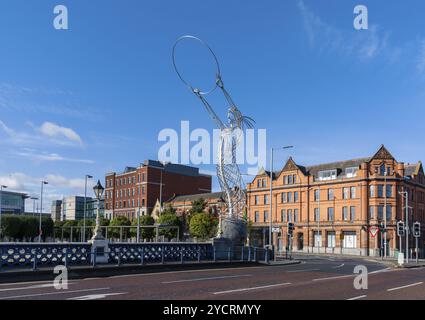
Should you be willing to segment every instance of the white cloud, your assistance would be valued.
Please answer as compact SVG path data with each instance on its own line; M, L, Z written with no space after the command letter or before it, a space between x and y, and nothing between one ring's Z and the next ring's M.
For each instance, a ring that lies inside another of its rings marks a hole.
M20 152L16 152L15 154L19 156L30 158L31 160L40 161L57 161L72 162L81 163L92 164L96 162L92 160L70 158L64 157L56 153L39 153L36 151L22 151Z
M40 128L40 132L44 135L55 138L56 137L64 137L70 140L79 143L81 146L83 143L80 137L75 131L70 128L62 127L54 123L50 122L44 122Z
M377 25L371 25L368 30L356 31L354 29L349 31L340 29L322 20L319 16L306 6L302 0L298 0L298 7L303 18L304 27L308 37L309 41L311 47L319 48L320 52L334 52L343 55L354 56L361 60L366 60L374 58L383 53L394 57L393 51L398 51L400 48L388 47L389 32L383 33Z
M42 177L33 177L20 172L16 172L8 175L0 176L0 184L8 186L8 190L26 193L31 196L40 197L41 181L43 180L48 182L48 185L44 185L43 200L43 212L50 212L51 201L54 200L60 199L64 196L73 195L84 195L84 190L85 182L84 178L69 178L55 174L48 174ZM94 179L92 180L88 180L88 191L94 186ZM32 201L27 202L26 211L32 211Z
M77 145L82 147L84 145L81 138L73 129L60 126L51 122L44 122L39 128L30 122L25 123L32 129L32 132L16 131L9 127L2 121L0 119L0 132L3 131L6 135L8 139L4 139L0 140L0 143L8 143L14 145L23 146L46 145L54 145L75 146Z

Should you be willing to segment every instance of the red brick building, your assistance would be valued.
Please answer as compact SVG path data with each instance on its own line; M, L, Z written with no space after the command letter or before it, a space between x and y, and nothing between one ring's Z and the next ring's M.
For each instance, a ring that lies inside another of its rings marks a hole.
M211 188L212 180L210 175L200 174L198 168L183 165L168 163L164 163L152 160L146 160L143 164L138 167L128 167L121 173L114 172L106 174L105 179L105 216L111 218L117 215L122 215L132 219L136 217L139 209L141 215L150 214L158 199L161 203L176 194L182 195L191 194L207 193L211 192Z
M399 241L396 231L396 222L405 219L406 200L400 192L408 192L409 222L410 228L415 220L422 223L422 237L419 241L420 249L424 251L425 203L425 178L422 163L408 164L397 161L383 145L372 157L342 161L311 166L302 166L290 158L280 171L273 173L273 192L272 211L270 215L270 174L263 169L247 187L247 197L249 218L253 223L254 229L251 241L256 245L268 244L270 218L273 226L280 229L280 233L273 233L273 244L282 251L288 245L287 223L292 221L295 225L293 247L295 251L338 253L366 255L378 255L383 252L383 239L381 231L374 238L369 231L371 227L382 227L386 219L387 227L387 255L393 255L399 248ZM415 247L414 238L410 236L410 249ZM405 242L403 237L403 248Z
M184 215L188 213L192 208L192 202L202 199L207 203L206 212L210 211L213 213L218 214L224 212L226 207L222 192L214 192L212 193L204 193L200 194L186 195L174 196L165 203L165 206L169 205L174 208L179 215Z

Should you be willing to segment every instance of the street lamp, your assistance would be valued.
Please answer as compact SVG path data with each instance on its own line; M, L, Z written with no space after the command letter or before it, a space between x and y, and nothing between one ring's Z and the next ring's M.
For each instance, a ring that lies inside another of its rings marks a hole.
M8 187L4 185L0 185L0 241L2 238L1 239L2 235L2 227L1 223L2 209L2 197L3 189L5 189Z
M85 242L86 224L86 209L87 205L86 201L87 197L87 180L93 178L93 176L89 175L85 175L85 185L84 202L83 219L83 227L82 238L82 242Z
M270 219L269 228L269 245L271 249L273 247L272 242L272 217L273 203L272 205L273 199L273 183L272 185L273 177L273 156L274 150L287 149L293 148L293 146L282 146L284 147L273 148L272 146L271 150L270 167L270 200L269 198L270 206L270 214L269 221Z
M100 216L99 212L100 204L100 200L103 194L104 190L103 186L101 184L99 179L97 183L93 188L97 201L96 220L96 224L93 237L92 236L92 240L104 240L104 238L101 231L100 224Z
M43 186L48 184L48 182L42 180L41 183L41 190L40 205L39 222L39 242L41 242L42 228L42 220L43 202Z

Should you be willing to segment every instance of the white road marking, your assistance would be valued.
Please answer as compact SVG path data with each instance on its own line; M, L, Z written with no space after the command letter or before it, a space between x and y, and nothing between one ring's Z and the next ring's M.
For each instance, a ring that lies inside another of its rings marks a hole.
M72 291L66 290L56 290L55 292L43 293L36 294L20 295L14 296L0 297L0 300L16 299L23 298L31 297L44 296L52 295L65 294L75 293L82 292L98 291L103 290L108 290L111 288L97 288L93 289L73 290Z
M311 280L314 281L320 281L329 280L338 279L352 277L356 276L353 274L352 276L351 274L349 275L337 276L333 277L319 278Z
M47 288L54 287L54 283L52 282L50 283L40 284L36 285L21 287L17 287L0 289L0 292L11 291L27 290L32 289ZM68 282L68 284L73 284L73 282Z
M67 300L97 300L106 298L108 296L113 296L127 294L124 292L120 293L116 293L100 294L96 294L83 296L77 297L68 298Z
M361 299L367 297L367 295L363 295L359 296L347 299L348 300L356 300Z
M199 278L180 280L170 281L162 282L162 284L167 284L180 283L189 282L204 281L213 280L226 279L244 277L249 277L253 276L250 274L246 274L248 275L239 275L225 276L207 277L203 278Z
M31 281L29 282L22 282L6 283L1 283L0 286L8 286L19 285L32 284L39 283L37 284L45 283L49 283L53 281Z
M333 269L337 269L342 267L346 264L345 263L341 263L343 264L333 267L331 268Z
M389 292L397 290L406 288L415 286L423 284L423 282L419 282L415 283L407 285L394 288L388 289L386 290Z
M316 271L320 271L320 269L305 269L303 270L298 270L286 271L286 273L297 273L301 272Z
M263 286L253 287L237 289L223 291L215 292L212 294L217 295L229 293L241 292L248 291L264 289L281 286L289 285L292 283L281 283L279 284L267 285Z

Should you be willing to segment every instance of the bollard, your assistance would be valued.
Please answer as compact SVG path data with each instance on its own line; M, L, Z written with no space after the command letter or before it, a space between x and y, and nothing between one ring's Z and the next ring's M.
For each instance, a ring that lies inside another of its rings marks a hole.
M144 247L142 247L141 250L141 265L144 265Z
M241 260L243 263L244 259L244 246L242 246L241 253Z
M37 268L37 249L34 249L33 260L33 270L34 272Z
M162 246L161 249L161 263L164 264L164 246Z
M249 245L248 250L248 261L251 262L251 248Z
M266 250L265 253L265 263L269 263L269 250L268 249L264 249Z
M258 248L254 247L254 262L257 262L257 249Z
M201 249L202 248L198 247L198 263L202 262L201 261Z
M181 260L181 264L184 264L184 249L182 246L180 250Z
M213 261L216 262L216 248L217 247L213 246Z

